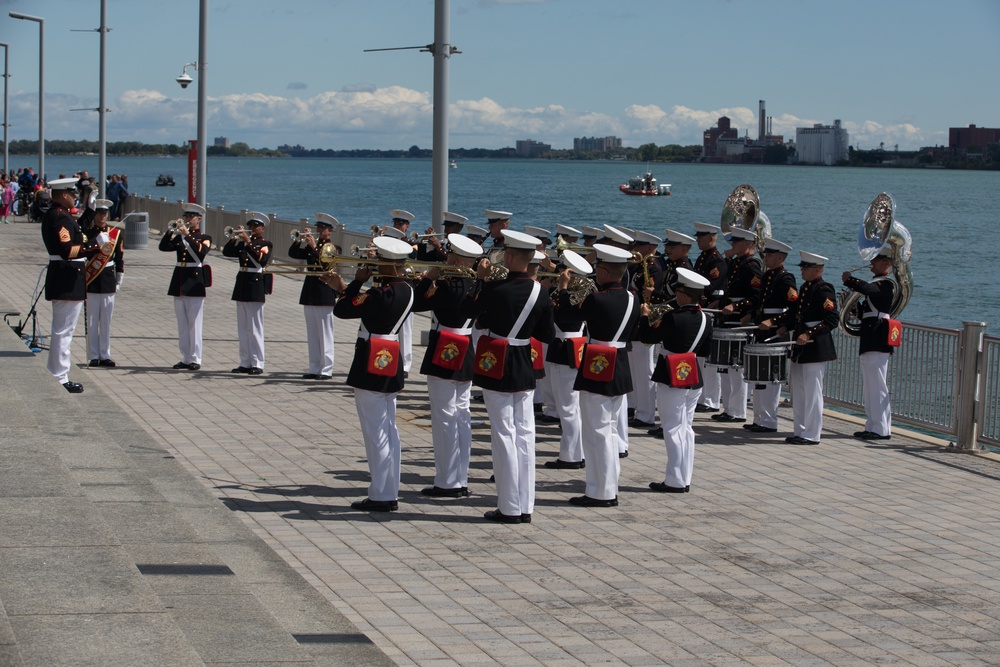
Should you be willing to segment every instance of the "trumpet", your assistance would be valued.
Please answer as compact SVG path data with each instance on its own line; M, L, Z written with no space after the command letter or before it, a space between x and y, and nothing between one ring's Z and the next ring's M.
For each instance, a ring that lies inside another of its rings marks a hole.
M587 253L595 251L592 247L584 245L568 244L561 235L557 237L555 245L553 246L560 254L566 250L570 250Z
M384 236L385 226L380 227L379 225L371 225L370 229L371 234L373 237Z
M238 236L244 234L249 234L249 230L241 226L235 228L232 226L226 226L223 231L223 234L225 238L229 239L235 236Z
M181 233L181 230L187 231L187 226L184 224L182 219L177 219L172 221L167 224L166 231L168 234Z
M418 243L427 239L432 238L444 238L448 235L444 233L431 233L419 234L415 231L409 234L408 239L411 243Z
M372 256L378 249L374 247L363 247L357 244L350 245L350 251L351 255L356 257L367 256Z
M314 234L312 232L308 227L304 230L293 230L290 235L290 237L293 242L297 241L305 243L307 239L306 237L310 237Z

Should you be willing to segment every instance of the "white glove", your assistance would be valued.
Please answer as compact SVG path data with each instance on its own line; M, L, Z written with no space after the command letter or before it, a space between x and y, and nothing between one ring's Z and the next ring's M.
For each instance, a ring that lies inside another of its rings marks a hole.
M117 274L116 272L116 292L120 292L121 286L123 279L124 274L122 272L118 272Z
M110 242L110 235L106 232L100 232L96 238L97 243L102 246Z

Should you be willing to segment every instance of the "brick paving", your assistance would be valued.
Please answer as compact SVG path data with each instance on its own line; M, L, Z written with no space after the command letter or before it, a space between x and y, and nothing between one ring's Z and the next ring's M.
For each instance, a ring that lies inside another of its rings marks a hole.
M386 515L353 512L349 503L366 496L367 469L351 391L345 384L357 323L337 320L337 369L331 382L301 380L308 367L298 277L279 276L265 309L266 373L256 378L228 372L238 364L235 307L229 299L237 265L214 251L210 256L216 279L205 307L203 368L196 373L169 369L179 358L171 299L165 294L174 256L156 251L157 235L151 234L148 250L126 250L126 277L116 305L112 344L116 369L87 369L82 319L74 345L73 379L113 400L384 652L399 665L870 665L1000 665L1000 509L996 503L1000 461L951 451L928 438L899 433L888 443L869 444L849 437L858 424L829 413L820 446L787 446L788 414L783 413L779 438L748 434L738 425L721 425L698 414L695 471L691 494L663 495L648 491L647 482L663 479L664 444L633 429L629 457L622 461L619 508L572 508L566 500L583 492L583 471L537 470L537 508L531 525L499 525L482 521L482 512L495 507L485 409L476 403L470 498L438 501L418 494L433 476L425 381L417 371L424 348L414 345L414 370L397 404L404 458L399 512ZM36 226L22 222L0 228L1 271L6 299L26 311L45 256ZM539 425L538 465L558 452L558 427ZM49 308L42 299L38 321L48 330Z

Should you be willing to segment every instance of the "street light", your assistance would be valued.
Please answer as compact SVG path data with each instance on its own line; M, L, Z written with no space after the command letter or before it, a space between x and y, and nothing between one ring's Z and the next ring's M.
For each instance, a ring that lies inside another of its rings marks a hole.
M184 89L194 80L186 71L188 67L193 67L199 72L198 81L197 139L196 156L196 172L194 180L195 196L196 202L204 208L206 204L207 160L207 78L206 74L207 62L208 0L200 0L199 31L199 52L197 61L185 64L180 75L176 79L177 83Z
M3 73L4 83L4 108L3 131L4 154L3 169L5 175L9 174L9 166L8 162L9 158L8 141L9 97L8 98L9 60L9 45L6 43L0 43L4 50L4 69Z
M39 26L39 130L39 167L38 174L40 179L44 179L45 175L44 164L44 19L42 18L23 14L16 12L9 12L9 16L12 18L37 22Z

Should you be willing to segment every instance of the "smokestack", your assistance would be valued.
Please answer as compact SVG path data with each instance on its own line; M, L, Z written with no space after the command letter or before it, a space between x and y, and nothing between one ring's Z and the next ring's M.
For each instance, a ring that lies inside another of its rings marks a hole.
M763 142L766 135L766 127L765 104L765 100L759 100L759 130L758 141Z

